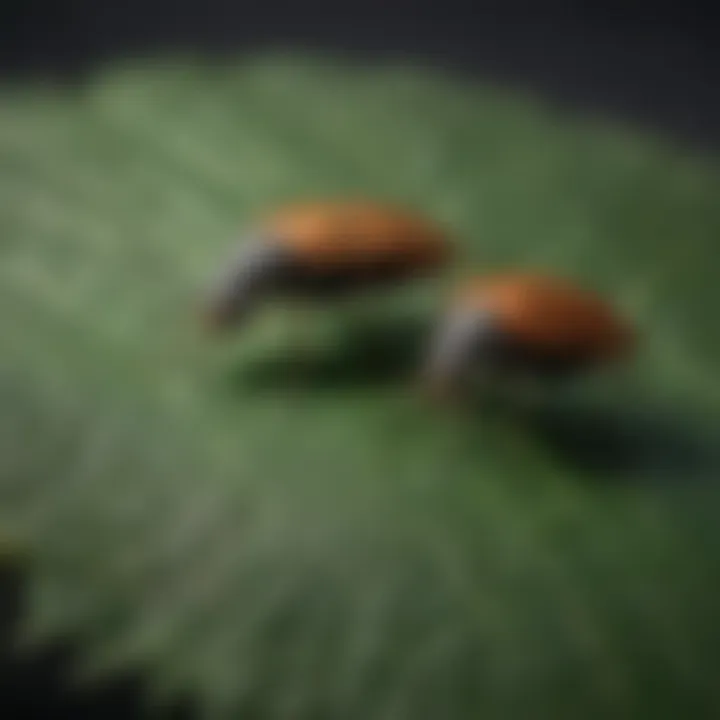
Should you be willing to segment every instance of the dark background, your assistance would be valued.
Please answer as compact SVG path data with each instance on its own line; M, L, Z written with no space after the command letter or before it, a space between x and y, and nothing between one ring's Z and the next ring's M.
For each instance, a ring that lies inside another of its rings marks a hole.
M79 80L102 60L186 49L204 50L213 56L282 46L337 51L375 59L395 57L451 67L485 78L515 84L574 105L625 118L705 148L720 146L720 24L714 21L713 9L698 2L657 3L538 0L446 0L429 4L399 0L366 0L362 3L282 1L201 0L28 0L0 5L0 74L17 79L33 75L47 79ZM91 697L58 690L69 649L58 648L22 662L0 653L0 715L11 720L24 717L127 718L140 716L139 682L128 678ZM3 603L16 607L16 584L13 591L5 587Z
M654 3L587 0L443 0L430 3L405 0L366 0L362 3L301 0L115 0L17 0L2 3L0 14L0 67L5 73L82 74L100 59L158 52L167 48L194 48L217 54L278 46L337 50L372 57L396 56L452 66L496 80L512 82L575 105L622 116L696 143L717 145L720 140L720 26L710 3L690 2Z

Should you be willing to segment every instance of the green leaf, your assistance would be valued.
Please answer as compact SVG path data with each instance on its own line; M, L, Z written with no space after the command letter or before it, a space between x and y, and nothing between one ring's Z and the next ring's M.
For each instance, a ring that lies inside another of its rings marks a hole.
M70 632L82 640L81 674L142 666L158 696L191 689L208 717L333 720L714 717L718 707L720 532L717 525L720 411L720 288L715 257L720 229L720 185L717 164L631 130L564 116L536 102L419 68L350 66L323 58L269 57L221 67L187 60L106 69L81 88L6 90L0 113L0 428L0 518L6 538L32 553L32 588L26 634L42 639ZM641 329L641 352L625 373L593 379L535 414L449 416L426 407L406 392L440 296L432 283L397 294L360 329L340 322L337 334L319 335L307 367L293 361L275 309L262 316L245 335L216 347L194 327L197 296L245 222L257 211L295 197L360 194L413 204L449 226L461 242L466 270L539 265L604 290Z

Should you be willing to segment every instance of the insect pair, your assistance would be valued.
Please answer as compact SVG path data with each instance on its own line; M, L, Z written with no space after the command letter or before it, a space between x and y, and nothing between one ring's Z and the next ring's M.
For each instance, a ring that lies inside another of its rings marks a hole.
M265 300L286 299L328 304L359 294L442 273L456 258L456 247L444 230L430 220L409 211L372 202L348 201L289 206L260 223L211 289L204 316L210 328L219 331L240 327ZM422 383L436 396L464 395L472 380L483 376L491 385L495 379L561 379L627 356L634 344L634 334L628 323L598 296L564 279L524 272L495 275L473 275L460 282L454 295L447 301L422 361Z

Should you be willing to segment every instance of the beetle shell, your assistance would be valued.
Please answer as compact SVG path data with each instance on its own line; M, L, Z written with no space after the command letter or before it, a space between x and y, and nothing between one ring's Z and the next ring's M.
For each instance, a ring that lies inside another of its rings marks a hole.
M635 340L633 330L600 297L565 280L534 274L510 274L501 276L474 279L461 289L457 301L462 307L472 307L491 313L499 329L515 344L541 357L593 362L621 357L633 348Z
M260 232L276 240L291 251L295 260L311 272L321 275L349 273L358 279L365 276L369 281L376 275L385 278L415 274L440 268L450 259L451 251L445 232L428 220L401 209L362 201L357 202L315 203L290 206L270 217L261 226Z
M217 280L213 282L203 314L207 326L214 329L236 327L264 301L270 299L336 301L360 292L433 274L447 264L453 252L444 232L430 221L405 210L366 201L337 202L297 204L286 207L258 223L246 234L239 257L230 260Z

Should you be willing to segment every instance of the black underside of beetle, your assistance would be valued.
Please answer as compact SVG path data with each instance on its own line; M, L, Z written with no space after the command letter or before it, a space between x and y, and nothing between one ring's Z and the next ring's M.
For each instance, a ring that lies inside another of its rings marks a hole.
M510 374L528 375L545 380L557 380L568 379L581 373L593 364L592 359L586 354L571 350L552 352L544 351L515 337L493 324L482 333L475 350L476 358L481 364L488 365L495 371Z
M406 281L423 274L422 269L412 264L400 262L374 262L370 259L363 262L350 262L330 264L324 267L320 265L312 265L289 254L278 283L278 292L284 296L321 300L329 300Z

